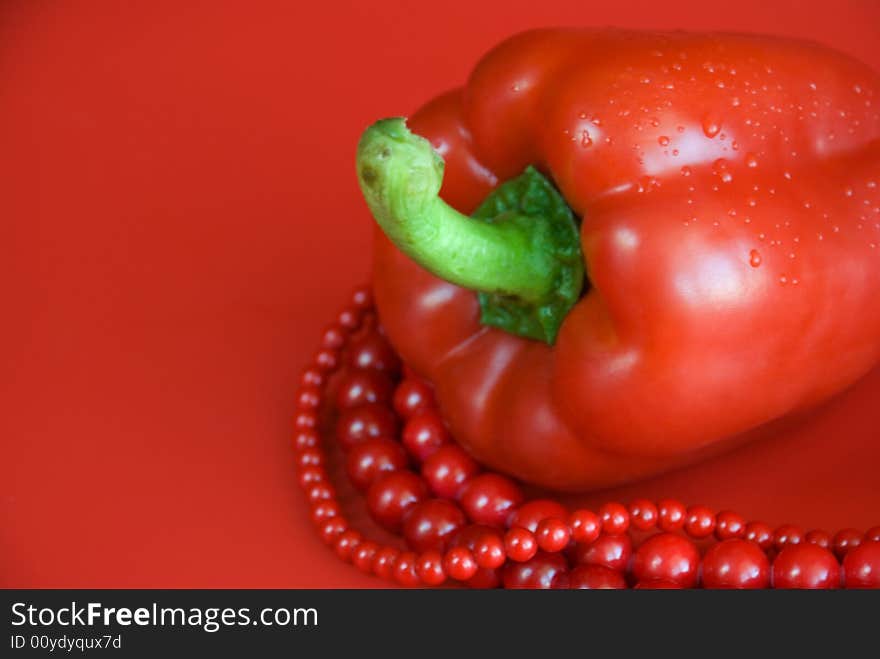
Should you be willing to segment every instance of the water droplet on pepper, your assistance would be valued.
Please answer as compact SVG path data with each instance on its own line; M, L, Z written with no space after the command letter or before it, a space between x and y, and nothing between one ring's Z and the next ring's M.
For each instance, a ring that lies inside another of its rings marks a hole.
M719 120L711 115L708 115L702 119L702 128L705 135L710 138L713 138L718 135L721 129L721 125Z

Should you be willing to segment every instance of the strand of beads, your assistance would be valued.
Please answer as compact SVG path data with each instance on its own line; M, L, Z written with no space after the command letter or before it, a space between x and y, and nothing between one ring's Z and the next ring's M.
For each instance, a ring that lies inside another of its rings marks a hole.
M298 477L320 537L344 561L367 573L408 586L438 586L452 581L476 588L669 588L801 588L880 587L880 525L864 533L846 528L832 535L824 530L805 531L788 523L775 529L759 521L748 522L734 511L714 512L704 506L687 507L676 500L609 502L596 511L568 509L550 498L527 501L519 485L504 475L483 470L451 437L436 407L431 387L410 372L400 381L401 362L376 327L369 290L361 287L322 335L320 348L302 375L296 402L293 443ZM345 452L345 469L353 486L364 494L371 517L380 526L403 537L409 550L369 540L349 525L329 477L320 428L322 406L329 404L338 412L334 437ZM327 383L336 371L343 371L333 400L328 400ZM697 543L710 544L702 555ZM634 547L633 536L645 537Z

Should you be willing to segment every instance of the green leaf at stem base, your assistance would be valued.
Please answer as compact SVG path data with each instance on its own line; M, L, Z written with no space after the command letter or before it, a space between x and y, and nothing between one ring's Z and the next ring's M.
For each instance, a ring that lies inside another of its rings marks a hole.
M580 296L584 279L584 269L577 224L570 208L551 182L536 169L530 165L521 175L504 183L491 193L472 215L473 219L493 224L509 222L518 224L529 238L530 250L545 257L550 256L553 269L548 290L538 301L528 301L520 297L502 292L480 292L481 322L521 336L553 344L564 318Z

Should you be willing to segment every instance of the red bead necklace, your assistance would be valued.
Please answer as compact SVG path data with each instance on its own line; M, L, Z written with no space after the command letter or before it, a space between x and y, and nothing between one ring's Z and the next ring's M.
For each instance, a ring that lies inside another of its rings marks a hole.
M761 522L749 522L733 511L714 512L704 506L686 506L676 500L608 502L595 511L577 510L571 513L560 503L546 498L527 501L519 485L507 476L485 470L453 441L434 403L432 388L406 369L378 329L369 288L358 288L335 321L324 331L319 349L302 375L296 401L293 444L298 477L319 535L344 560L364 572L408 586L437 586L453 582L476 588L782 588L880 588L880 525L864 533L848 528L833 534L786 525L774 529ZM368 539L349 525L331 481L321 428L322 408L336 413L335 439L345 452L345 470L353 486L364 495L371 518L380 526L403 537L410 551ZM329 395L328 384L337 372L341 378L334 396ZM635 546L634 537L645 538Z

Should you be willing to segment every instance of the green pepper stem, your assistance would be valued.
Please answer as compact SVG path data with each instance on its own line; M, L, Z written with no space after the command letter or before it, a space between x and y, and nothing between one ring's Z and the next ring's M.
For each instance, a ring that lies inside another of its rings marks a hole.
M536 248L528 222L504 221L493 223L475 220L456 211L439 197L445 164L427 140L409 131L402 117L377 121L364 132L357 149L357 174L363 195L374 217L385 233L400 250L433 274L452 283L484 293L515 297L526 302L536 303L546 298L554 286L557 270L553 255Z

